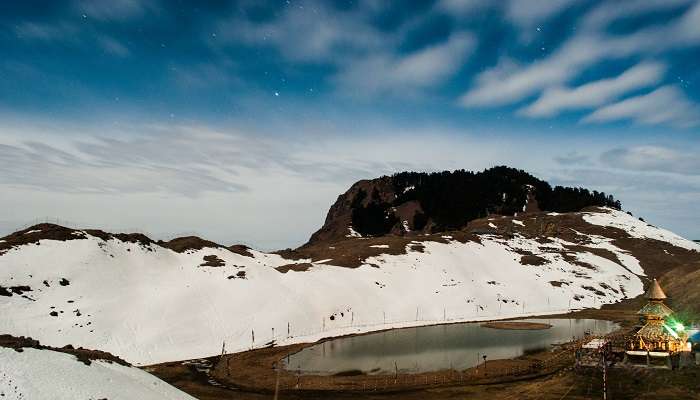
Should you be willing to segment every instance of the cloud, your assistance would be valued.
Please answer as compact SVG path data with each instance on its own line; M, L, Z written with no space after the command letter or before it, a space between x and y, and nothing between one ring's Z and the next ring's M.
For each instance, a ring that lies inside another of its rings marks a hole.
M549 117L554 116L565 110L588 108L602 105L633 90L655 85L661 80L666 69L665 64L654 62L648 62L639 64L627 70L617 77L599 80L585 84L575 88L558 87L547 89L535 102L520 110L519 114L531 117Z
M545 87L565 82L577 74L583 68L596 62L606 51L597 37L589 36L579 36L571 40L547 59L521 67L508 59L501 59L498 65L477 75L474 87L462 96L459 101L464 107L484 107L506 105L520 100L535 93Z
M577 76L585 69L608 59L619 59L635 55L657 55L661 52L700 43L700 2L679 17L664 26L645 28L627 35L613 36L603 32L584 30L570 39L547 58L524 66L513 67L514 63L504 58L497 65L477 75L473 86L459 100L460 104L466 107L490 107L506 105L518 102L547 88L559 86ZM620 18L626 15L619 14L615 18ZM652 3L660 7L661 3ZM665 40L657 40L661 36Z
M616 168L634 171L642 171L676 173L691 175L700 175L700 159L695 151L681 151L667 147L647 145L648 146L638 146L627 148L619 148L613 149L602 154L600 158L605 165Z
M301 5L287 6L278 18L261 23L238 17L228 18L218 24L216 40L211 42L242 43L273 47L289 60L299 62L341 62L348 57L387 45L387 37L373 27L362 10L346 11L330 10L325 3L306 2Z
M191 164L165 164L141 161L137 163L119 163L111 157L97 157L79 152L66 152L51 146L34 142L26 142L21 145L0 145L0 163L3 173L0 177L0 184L18 187L29 187L43 191L74 193L120 193L124 194L161 192L174 193L186 196L195 196L204 191L238 191L245 190L245 185L218 178L205 169ZM104 142L97 146L108 150L112 143Z
M494 5L487 0L441 0L436 3L437 9L459 17L465 16L489 6Z
M169 69L171 78L180 88L187 89L203 89L215 87L222 88L230 85L242 83L235 71L236 64L230 60L226 59L216 63L199 63L188 65L171 65Z
M661 10L670 9L686 6L695 2L697 0L627 0L623 2L604 2L596 7L584 17L581 25L582 29L592 31L600 31L606 29L608 25L618 19L628 17L632 17Z
M471 15L486 8L500 8L507 19L521 29L529 29L555 16L571 6L584 1L585 0L552 0L542 1L510 0L498 2L486 0L441 0L436 3L436 9L447 13L459 18Z
M14 27L15 34L21 39L45 41L46 42L67 40L76 34L77 29L74 25L66 23L61 23L49 24L27 21L19 24Z
M131 52L122 42L111 36L94 33L93 40L87 40L88 37L93 36L83 32L74 24L59 21L51 23L24 22L16 26L14 30L16 35L21 39L38 41L50 43L55 42L67 43L71 45L87 44L85 43L95 44L105 52L109 54L120 58L129 56Z
M123 44L118 40L108 36L98 36L96 40L99 46L107 53L120 58L126 57L131 54L130 50Z
M533 27L558 14L568 8L583 0L556 0L538 1L516 0L507 1L506 12L506 16L518 26L525 29Z
M399 52L399 46L409 26L413 26L425 16L412 19L393 32L381 31L376 28L372 16L378 12L378 3L366 2L348 10L334 9L324 2L307 1L292 6L288 6L277 16L270 20L262 22L248 20L238 16L230 17L219 23L216 36L210 42L215 46L222 42L228 45L240 43L273 48L288 61L299 63L315 63L332 64L337 69L330 73L330 81L337 86L338 92L351 95L371 95L400 92L409 95L442 82L457 72L475 48L476 38L469 32L454 32L444 41L407 53Z
M623 207L651 223L671 230L679 234L697 238L698 232L697 227L700 220L696 211L700 202L700 176L659 171L659 164L655 168L630 160L625 154L636 153L635 159L642 157L659 157L664 151L649 150L643 151L624 149L616 149L595 159L595 164L561 166L548 169L548 175L542 176L554 185L577 186L606 192L622 202ZM667 163L672 164L674 157L669 157ZM618 157L625 161L618 162Z
M683 127L692 127L700 124L700 109L697 104L688 99L677 86L667 85L646 94L626 99L621 101L598 109L582 120L587 123L596 123L630 119L642 124L656 124L667 123L674 126Z
M154 11L158 9L157 1L153 0L77 0L75 3L75 9L80 13L84 14L89 17L105 21L124 21L143 17L149 11Z
M590 156L573 151L566 154L562 156L555 157L554 159L558 164L565 165L575 165L590 164Z
M108 194L165 193L194 198L206 192L235 193L249 190L250 182L256 182L266 176L281 180L293 177L309 182L338 183L414 167L418 164L384 157L392 140L388 140L376 154L367 150L366 145L356 146L351 139L308 137L297 137L293 143L272 137L241 132L235 129L216 129L200 126L176 125L142 125L129 128L128 134L120 129L103 129L101 136L90 135L70 141L63 140L61 146L25 139L41 135L23 132L0 131L1 137L15 138L14 143L0 142L0 185L64 193Z
M697 232L697 222L700 218L695 217L696 213L689 211L696 209L700 196L700 177L660 172L617 169L612 169L608 167L588 167L586 168L569 168L556 170L550 178L550 182L560 185L587 187L612 194L623 203L624 208L646 217L653 212L656 216L656 222L668 221L667 215L674 214L680 216L684 215L686 219L692 217L693 221L681 227L675 227L664 224L664 227L671 229L679 228L681 234L685 231Z
M474 50L476 41L473 35L465 32L453 33L446 41L416 51L412 53L399 55L385 54L379 54L350 63L336 76L335 80L344 91L350 90L365 94L375 94L379 92L404 92L409 93L413 90L425 88L442 82L454 74L464 63L469 54Z
M673 33L683 45L691 44L697 44L700 39L700 2L696 2L694 6L684 14L677 25L673 27Z

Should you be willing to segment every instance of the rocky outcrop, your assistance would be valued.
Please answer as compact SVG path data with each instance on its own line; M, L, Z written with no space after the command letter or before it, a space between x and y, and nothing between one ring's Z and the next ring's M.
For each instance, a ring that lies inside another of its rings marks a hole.
M371 195L376 193L380 202L390 203L394 201L396 197L390 177L385 176L371 180L362 180L355 183L344 193L338 196L337 200L330 208L323 226L311 236L309 243L331 241L348 237L353 235L352 224L352 217L353 207L360 206L366 207L373 200Z
M324 225L312 235L306 246L316 243L339 241L349 237L395 235L401 236L452 231L464 228L473 220L493 215L513 215L546 211L571 212L590 206L605 206L620 209L620 203L604 193L580 188L552 187L547 183L523 171L507 167L496 167L480 172L461 171L429 173L406 172L370 180L362 180L351 186L349 190L339 196L328 212Z

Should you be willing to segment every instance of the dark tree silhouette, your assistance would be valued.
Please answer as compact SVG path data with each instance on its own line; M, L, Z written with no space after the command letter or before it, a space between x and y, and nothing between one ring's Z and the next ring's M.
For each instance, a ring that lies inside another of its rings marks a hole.
M498 166L479 172L461 170L430 173L404 172L391 176L397 198L391 203L382 202L375 192L367 206L361 206L367 195L363 190L353 201L352 223L355 230L364 235L379 235L388 233L398 221L390 208L412 200L418 201L423 211L415 214L413 218L414 229L421 230L431 221L431 230L435 232L463 228L469 221L492 214L512 215L522 211L529 192L533 193L542 211L568 212L577 211L589 206L605 206L621 210L621 203L605 193L586 189L557 186L553 188L547 183L521 170L503 166Z
M398 222L398 218L390 210L391 204L382 202L375 188L370 201L365 207L362 203L366 197L366 192L361 189L353 200L352 207L352 224L354 230L363 235L380 235L388 233L394 225Z

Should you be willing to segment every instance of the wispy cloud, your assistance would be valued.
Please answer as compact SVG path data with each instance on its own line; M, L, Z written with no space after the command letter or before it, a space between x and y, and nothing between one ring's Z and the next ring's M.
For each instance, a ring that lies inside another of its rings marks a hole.
M678 38L679 44L684 45L689 45L696 44L700 39L700 2L696 2L694 6L687 12L683 16L680 20L678 25L672 27L673 32L670 32Z
M371 95L379 92L408 93L440 83L454 74L464 63L475 47L476 41L473 35L465 32L451 34L448 40L404 55L378 54L363 59L348 63L335 78L342 91Z
M96 38L97 42L104 50L107 53L117 57L128 57L131 53L128 47L118 40L114 38L109 36L101 35Z
M266 175L273 175L282 180L294 175L308 182L342 182L404 169L415 168L419 165L382 157L387 149L374 153L343 138L298 137L293 144L274 138L234 129L214 129L202 126L178 125L140 125L129 128L130 134L108 128L99 136L91 135L76 139L60 147L30 139L24 139L15 131L0 133L7 138L13 138L13 142L0 143L0 185L68 193L169 193L193 198L204 192L237 192L247 190L250 182Z
M70 39L74 36L78 29L72 24L62 22L56 23L45 23L26 21L15 26L14 31L17 37L21 39L32 40L37 40L46 42L59 41Z
M442 11L443 11L458 17L463 17L471 14L483 8L491 6L494 4L486 0L441 0L436 3L436 9Z
M372 25L363 10L347 11L331 10L325 2L305 2L285 7L280 16L265 22L254 22L238 16L225 19L218 24L217 39L212 43L229 42L273 47L289 60L300 62L341 62L348 56L363 54L369 50L384 46L389 39Z
M338 94L370 96L391 93L409 95L443 82L458 71L465 63L476 45L476 37L470 33L461 31L454 32L442 40L409 52L398 50L410 25L391 31L382 31L375 26L372 16L378 11L375 2L361 2L357 7L346 10L336 9L323 2L306 1L285 7L279 15L263 22L249 20L239 15L222 20L217 29L216 38L210 41L214 47L224 44L245 44L273 48L287 60L295 63L330 64L336 68L328 79L336 86Z
M142 159L138 162L124 163L105 155L87 154L78 150L64 151L52 146L33 142L25 142L20 145L0 145L0 165L4 171L0 179L0 184L15 187L26 187L46 191L70 193L119 193L123 194L160 192L177 194L187 196L196 196L203 191L211 191L220 192L245 190L246 185L217 177L205 168L194 164L166 164L153 160L149 162ZM106 151L115 150L116 144L106 141L92 146L92 148Z
M555 157L554 159L558 164L570 166L571 165L580 165L589 164L591 160L590 156L573 151L568 153L564 155Z
M501 9L507 19L518 28L522 30L531 29L562 12L577 3L582 3L586 0L559 0L537 1L509 0L496 2L487 0L441 0L436 3L436 9L452 15L458 18L462 18L473 14L486 8L492 8Z
M551 56L544 60L535 62L526 66L519 66L509 59L503 57L498 65L477 75L474 87L460 98L460 103L466 107L483 107L507 105L518 101L537 92L546 87L564 83L579 73L581 69L598 61L608 51L599 38L591 36L578 36L568 42Z
M88 17L106 21L124 21L142 17L148 12L158 10L159 6L157 0L75 0L75 8L77 12L83 14Z
M599 80L585 84L575 88L558 87L547 89L535 102L520 110L520 114L531 117L549 117L554 116L565 110L589 108L605 104L631 91L655 85L660 82L666 69L664 64L656 62L649 62L636 65L617 77Z
M686 6L694 3L697 0L627 0L623 2L603 2L596 7L584 17L581 26L583 30L598 32L607 28L609 24L621 18L627 18L647 14L645 13L656 12Z
M216 87L219 88L225 88L231 85L242 83L236 72L236 63L228 59L223 60L217 60L217 62L205 62L193 64L174 64L169 67L170 76L177 86L184 89L199 89Z
M506 11L507 17L522 29L530 29L570 7L577 3L583 2L580 0L558 0L536 1L511 0L507 2Z
M691 175L700 175L700 159L695 151L686 151L655 145L647 145L624 148L616 148L603 153L600 158L605 165L615 168L637 171L664 172L677 173Z
M620 59L631 56L658 55L666 51L698 44L700 39L700 3L696 3L681 16L664 25L644 28L627 35L617 36L601 31L607 24L619 18L685 4L681 1L665 2L652 1L645 3L634 3L638 7L626 6L608 16L599 9L610 7L609 3L605 3L584 18L586 28L563 44L560 48L543 60L522 66L506 58L502 58L499 64L477 75L473 86L460 99L460 104L466 107L491 107L507 105L519 102L548 89L554 90L544 94L536 108L529 108L521 112L528 116L546 115L550 112L548 105L543 101L572 94L555 89L580 75L585 69L610 59ZM670 118L664 114L680 115L670 110L666 110L669 106L656 110L657 117L644 118L645 121L669 122ZM598 82L610 88L623 82ZM687 112L686 106L677 100L673 105L683 105ZM597 103L589 96L587 103ZM581 87L590 93L591 87ZM659 41L658 37L664 37L664 41ZM596 115L592 119L603 118Z
M675 86L667 85L646 94L629 98L613 104L600 108L584 118L583 122L591 123L595 122L599 123L626 119L630 119L643 124L658 124L665 123L680 127L690 127L700 125L700 107L685 96L682 90Z

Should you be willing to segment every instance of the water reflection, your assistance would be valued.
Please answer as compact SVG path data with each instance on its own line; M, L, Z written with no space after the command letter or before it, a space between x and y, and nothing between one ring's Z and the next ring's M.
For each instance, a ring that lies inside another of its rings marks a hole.
M523 321L549 323L553 328L542 330L506 330L485 328L479 323L470 323L400 329L360 336L336 339L311 346L291 356L286 367L301 373L326 375L352 371L360 371L373 374L393 373L397 367L400 372L422 372L446 369L468 369L484 361L482 357L485 353L489 359L502 359L515 357L541 349L548 349L551 345L582 337L588 332L595 334L605 334L617 329L618 325L609 321L585 319L562 319L534 320Z

